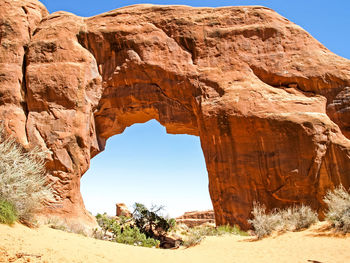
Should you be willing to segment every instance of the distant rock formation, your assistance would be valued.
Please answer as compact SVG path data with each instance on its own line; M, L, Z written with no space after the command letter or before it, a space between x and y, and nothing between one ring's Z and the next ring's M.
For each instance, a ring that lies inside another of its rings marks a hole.
M200 226L200 225L209 223L211 224L215 224L215 215L213 210L209 210L205 211L196 211L186 212L181 216L176 218L176 222L179 224L184 224L190 227Z
M130 217L132 216L132 214L129 210L127 206L123 203L117 203L116 206L116 216L119 217L121 216Z
M45 213L94 224L94 218L85 210L80 191L80 179L89 167L90 159L105 149L107 138L121 133L130 125L156 119L166 127L168 133L196 135L200 137L209 177L209 188L217 224L239 224L244 230L249 227L247 222L254 200L266 205L268 209L301 203L320 209L324 206L322 199L328 189L342 183L346 188L350 187L350 142L345 136L350 137L350 61L332 53L301 28L270 9L257 6L244 7L194 8L186 6L170 6L138 5L122 8L89 18L79 17L66 12L49 13L41 3L35 0L0 0L0 117L5 127L25 147L37 146L46 151L48 178L53 184L58 203L46 208Z

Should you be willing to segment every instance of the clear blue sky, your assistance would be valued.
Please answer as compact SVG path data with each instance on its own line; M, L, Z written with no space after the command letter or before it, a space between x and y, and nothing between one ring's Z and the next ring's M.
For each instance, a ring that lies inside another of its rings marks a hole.
M125 130L123 134L115 136L108 140L106 150L92 160L90 170L83 176L81 189L87 209L93 213L105 211L112 215L115 213L115 202L124 202L130 206L135 202L141 202L147 205L156 204L165 205L168 212L171 216L176 216L186 211L206 209L211 207L208 189L207 173L198 137L183 135L167 135L163 127L155 121L151 121L145 124L136 124ZM143 3L164 4L178 4L196 6L204 6L263 5L273 9L293 22L301 26L333 52L343 57L350 58L350 0L293 0L288 1L280 0L204 0L188 1L184 0L162 1L156 1L148 0L144 1L88 0L42 0L50 12L62 10L71 12L81 16L91 16L124 6Z

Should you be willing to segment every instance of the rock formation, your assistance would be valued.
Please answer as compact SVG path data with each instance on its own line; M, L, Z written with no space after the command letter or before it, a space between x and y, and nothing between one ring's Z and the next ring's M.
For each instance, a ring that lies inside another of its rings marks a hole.
M350 61L333 54L301 28L270 9L256 6L247 7L199 8L175 6L138 5L119 9L89 18L82 18L66 12L48 13L43 5L36 0L0 0L0 115L5 127L25 147L38 146L47 151L47 175L55 190L57 203L46 209L45 213L94 222L86 211L80 193L80 179L89 167L90 159L103 150L109 137L122 133L125 128L133 124L155 119L165 126L168 133L199 135L209 175L209 187L217 224L238 224L244 228L248 227L247 220L254 201L258 201L271 208L305 202L317 210L323 206L322 198L326 190L341 183L346 187L350 187L350 142L345 136L350 137Z
M116 206L116 216L119 217L121 216L130 217L132 216L132 214L128 208L124 203L117 203Z
M201 225L210 223L211 224L215 224L215 215L213 210L208 210L206 211L196 211L186 212L181 216L176 218L176 222L180 224L184 224L188 226L189 227L193 227Z

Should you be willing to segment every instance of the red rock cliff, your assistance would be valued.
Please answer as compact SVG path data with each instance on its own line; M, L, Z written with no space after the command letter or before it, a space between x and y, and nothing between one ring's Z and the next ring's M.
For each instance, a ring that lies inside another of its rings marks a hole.
M51 152L47 157L48 177L53 183L58 203L47 209L47 213L93 222L85 209L80 193L80 179L89 167L90 159L104 149L107 139L133 124L156 119L171 133L184 133L200 136L209 176L209 187L217 224L238 224L245 229L253 202L257 200L269 208L280 207L297 203L307 203L317 210L323 206L322 198L326 190L341 183L346 187L350 187L350 142L345 136L350 137L350 61L333 54L301 28L266 7L195 8L184 6L166 6L140 5L122 8L90 18L82 18L66 12L48 13L43 5L35 0L0 0L0 115L7 129L26 147L38 146Z

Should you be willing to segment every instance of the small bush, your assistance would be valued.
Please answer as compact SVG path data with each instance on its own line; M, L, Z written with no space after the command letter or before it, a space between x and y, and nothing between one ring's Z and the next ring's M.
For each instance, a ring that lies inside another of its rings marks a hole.
M317 213L313 211L310 207L304 205L291 207L286 209L276 209L269 213L266 213L266 208L257 203L255 203L252 211L253 219L247 221L253 226L256 235L259 239L269 235L274 231L295 231L309 227L312 224L318 221Z
M284 229L287 230L292 231L296 231L310 227L312 224L318 221L318 217L316 212L312 210L309 206L302 205L300 206L294 206L290 208L288 208L284 210L278 210L281 214L282 218L282 222L284 223Z
M44 201L53 201L53 196L51 188L47 183L45 175L44 156L46 154L36 149L31 151L27 151L20 145L11 138L4 135L3 127L1 125L0 128L0 198L8 201L13 204L17 212L19 219L23 222L32 221L32 215L40 208Z
M176 226L176 219L174 218L168 218L167 221L169 225L169 229L170 231L173 230Z
M103 214L99 214L99 212L96 216L96 219L98 224L101 228L104 233L102 234L106 235L107 231L111 232L114 224L117 224L116 220L110 217L105 213Z
M261 238L269 235L280 226L281 226L281 222L282 220L280 215L275 212L271 212L270 214L266 214L266 210L265 206L261 206L260 204L256 203L254 206L252 211L253 219L247 221L254 227L255 233L259 239Z
M328 205L328 210L326 213L326 219L331 222L334 227L340 232L345 233L350 233L350 195L341 184L340 186L336 188L332 191L328 191L324 198L324 202Z
M197 230L194 230L189 233L189 234L183 241L182 245L188 248L189 247L191 247L200 244L200 242L206 237L201 232Z
M0 200L0 223L8 224L10 225L14 223L17 219L17 213L15 207L9 202L5 200Z

